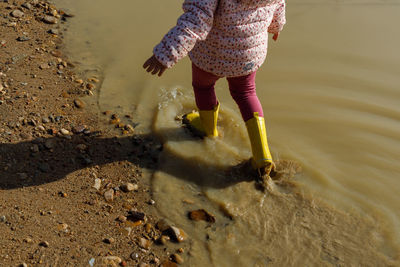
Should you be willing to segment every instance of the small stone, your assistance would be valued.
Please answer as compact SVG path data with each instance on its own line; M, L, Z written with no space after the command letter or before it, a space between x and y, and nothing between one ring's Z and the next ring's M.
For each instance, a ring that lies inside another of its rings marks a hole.
M102 264L104 264L100 266L116 266L120 264L121 264L122 260L120 257L114 256L109 256L102 258Z
M97 178L96 177L95 182L93 186L93 188L97 189L95 190L100 190L101 186L101 179Z
M175 263L182 264L184 262L183 258L178 254L175 253L171 255L171 257L172 261L177 262Z
M198 209L200 210L190 211L188 214L188 216L191 220L198 221L202 220L207 222L214 223L215 223L215 216L209 213L203 209Z
M27 3L23 3L21 6L29 10L32 9L32 5L30 3L26 2Z
M60 191L59 193L58 191L59 196L64 198L68 197L68 194L64 192Z
M50 34L58 35L59 34L59 30L57 29L53 29L55 28L51 29L48 31Z
M63 128L60 130L61 134L65 135L69 135L71 133L69 131Z
M110 124L112 124L116 125L120 123L120 119L119 118L115 118L115 119L110 120Z
M165 245L170 241L170 237L165 235L163 235L159 238L159 242L164 245Z
M31 135L27 133L21 133L20 135L22 139L27 140L27 139L31 139Z
M22 263L18 266L21 267L28 267L28 266L26 263Z
M145 214L141 212L135 211L131 211L130 210L129 215L127 218L132 221L144 221L145 219Z
M28 237L23 240L24 242L29 244L34 242L33 241L31 238Z
M114 189L110 189L108 190L104 193L104 197L107 202L112 202L114 198Z
M136 190L138 190L138 186L137 184L127 183L120 186L120 187L122 191L126 192L130 192Z
M155 201L152 199L151 198L148 202L149 205L155 205Z
M148 233L149 234L153 228L153 226L149 223L148 222L145 226L145 230L147 234Z
M176 251L179 253L183 253L184 251L184 249L182 248L180 248Z
M128 124L126 126L125 124L125 129L131 132L134 132L135 131L132 125Z
M170 227L170 231L172 235L172 236L176 241L181 242L185 241L187 239L187 235L182 229L172 226Z
M110 238L106 238L102 241L107 244L111 244L115 242L115 239L111 237Z
M39 243L39 247L40 246L48 248L49 247L49 243L47 241L43 241Z
M7 220L5 215L1 215L3 216L0 216L0 222L6 222Z
M85 131L87 127L84 125L78 125L80 126L75 126L72 130L74 133L79 134Z
M68 227L69 228L68 224L62 223L60 224L59 224L57 228L58 228L59 231L67 231Z
M163 232L164 231L165 231L170 228L169 224L163 219L159 220L156 224L157 229L158 229Z
M15 10L11 12L11 16L15 18L20 18L24 16L24 12L21 11L17 9L18 10Z
M42 118L42 122L45 123L50 123L50 119L46 117L44 118Z
M95 88L95 85L90 83L89 82L86 86L87 89L92 90Z
M85 103L81 100L80 99L76 99L75 98L74 103L76 107L81 109L85 107Z
M56 24L58 22L57 18L56 18L52 16L47 15L47 17L46 15L43 19L43 23L44 22L48 24Z
M125 223L127 221L127 217L122 215L120 215L119 217L118 215L117 221L122 222L120 223Z
M148 250L150 247L152 243L150 240L144 238L140 238L139 240L139 244L138 245L142 248Z
M30 39L30 38L26 36L19 36L17 39L17 41L23 42L31 40Z
M43 127L45 126L40 125L36 128L40 131L44 132L47 130Z
M128 265L126 261L122 261L120 264L120 266L126 267Z
M130 258L133 260L137 260L139 258L139 254L138 253L134 253L134 252L130 254Z
M50 66L46 63L42 63L44 64L40 64L39 67L40 69L45 70L43 69L48 69Z

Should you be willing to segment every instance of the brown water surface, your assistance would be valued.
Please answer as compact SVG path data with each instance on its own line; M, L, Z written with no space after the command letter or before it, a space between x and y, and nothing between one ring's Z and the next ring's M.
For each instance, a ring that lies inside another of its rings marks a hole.
M155 133L165 142L160 170L152 175L153 191L159 212L191 235L191 254L186 256L186 266L376 266L399 265L400 247L400 136L400 35L397 27L400 23L400 2L392 0L326 0L288 1L287 24L277 43L271 41L267 61L257 74L257 90L265 111L272 153L276 159L288 159L301 164L303 171L294 178L288 175L270 191L265 194L255 189L248 176L230 172L231 167L250 157L248 137L237 108L228 93L226 81L222 80L217 83L217 93L222 106L219 127L223 137L213 140L201 140L191 137L174 117L194 108L189 59L185 59L159 78L148 75L141 67L155 45L175 22L181 11L181 1L128 1L84 0L68 2L57 0L59 6L68 8L76 15L67 34L67 49L84 70L101 76L102 84L98 102L102 109L118 109L139 119L138 131ZM216 215L216 223L210 226L205 223L194 223L188 220L186 211L203 208ZM288 186L287 179L296 183L295 187Z

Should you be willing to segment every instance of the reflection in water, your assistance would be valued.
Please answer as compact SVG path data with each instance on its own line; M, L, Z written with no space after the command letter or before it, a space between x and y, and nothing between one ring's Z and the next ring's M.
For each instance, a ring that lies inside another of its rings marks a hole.
M250 156L248 140L239 113L228 92L226 82L222 80L217 83L217 93L222 105L220 126L224 138L200 141L188 138L184 131L159 131L167 128L180 129L175 116L194 107L190 84L189 60L184 60L158 80L141 70L142 63L150 54L153 47L173 24L180 13L181 0L163 1L150 0L140 3L124 0L113 3L103 0L84 0L71 3L54 1L61 6L66 5L76 14L67 37L67 48L75 60L85 64L81 68L91 70L100 69L104 78L99 98L100 107L104 109L113 109L118 106L140 118L141 130L158 132L165 145L163 166L153 177L154 192L160 212L189 232L193 239L189 266L212 263L216 266L315 265L387 265L386 255L398 260L400 241L400 178L400 167L397 162L400 157L400 108L399 104L400 92L400 55L397 51L400 44L398 32L400 6L395 1L373 0L341 1L288 1L288 23L277 42L270 45L268 59L257 75L257 90L265 111L272 152L276 158L292 159L302 164L303 172L294 179L301 185L294 192L307 191L308 198L289 190L289 194L266 195L254 190L254 184L243 179L225 186L217 186L226 176L222 169L234 165ZM192 199L196 208L206 208L217 215L216 226L188 222L185 212L192 207L182 202L184 198ZM347 215L319 203L318 199L323 199L332 206L354 215ZM219 210L221 206L234 216L232 221ZM180 164L179 158L185 158L185 162L194 162L193 166Z

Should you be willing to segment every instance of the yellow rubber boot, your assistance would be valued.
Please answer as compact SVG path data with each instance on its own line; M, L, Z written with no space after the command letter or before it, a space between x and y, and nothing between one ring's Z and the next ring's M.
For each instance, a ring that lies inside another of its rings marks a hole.
M211 110L199 110L199 112L194 112L187 114L184 118L184 122L190 125L195 130L204 135L210 137L216 137L218 136L217 125L217 121L219 109L219 103Z
M253 157L252 162L253 168L258 170L262 169L268 175L275 166L272 159L267 140L267 135L264 118L258 116L258 112L254 112L254 117L245 122L250 140L251 144Z

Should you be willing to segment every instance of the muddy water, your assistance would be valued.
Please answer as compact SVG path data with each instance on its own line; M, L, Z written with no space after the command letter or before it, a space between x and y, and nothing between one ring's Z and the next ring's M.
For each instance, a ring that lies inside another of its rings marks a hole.
M226 82L222 80L217 83L217 93L222 106L219 128L224 137L213 140L198 140L187 134L174 117L194 108L194 101L190 86L190 61L185 59L158 79L143 72L141 65L151 53L152 48L175 22L180 12L181 1L127 1L84 0L67 2L57 0L59 6L68 8L76 15L67 34L67 49L89 75L96 72L103 80L98 102L102 109L119 109L140 118L139 132L154 132L162 139L164 146L160 170L153 174L153 190L158 210L172 222L186 230L191 237L190 254L186 256L187 266L285 266L294 265L307 266L352 265L379 266L399 264L400 230L400 166L397 161L400 157L400 38L398 32L400 5L397 1L380 0L335 1L331 0L288 1L287 19L288 23L278 42L270 44L267 61L257 74L257 90L265 111L272 152L276 159L288 159L299 163L304 171L292 178L287 172L268 194L255 190L254 185L244 173L232 171L232 167L250 156L246 131L236 107L228 94ZM203 207L216 215L216 223L210 226L203 222L195 223L188 221L186 211ZM297 166L281 164L283 170L293 169Z

